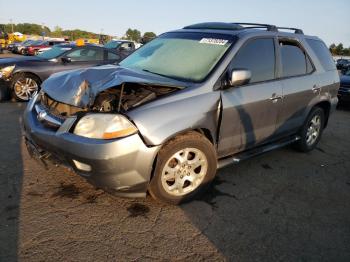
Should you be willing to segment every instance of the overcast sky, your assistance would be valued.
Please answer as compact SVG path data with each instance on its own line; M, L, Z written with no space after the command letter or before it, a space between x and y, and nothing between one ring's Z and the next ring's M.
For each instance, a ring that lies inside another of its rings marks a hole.
M111 0L65 0L47 1L37 0L33 1L13 0L0 0L0 23L9 23L10 19L15 23L26 22L44 24L52 29L57 25L65 29L81 29L98 33L103 29L104 33L121 37L129 27L138 29L142 32L153 31L158 34L170 30L180 28L189 24L208 21L220 21L231 22L235 21L246 22L272 23L280 26L299 27L303 29L306 34L316 35L323 39L327 44L342 42L346 48L350 46L350 0L248 0L175 0L171 1L161 0L133 0L129 1Z

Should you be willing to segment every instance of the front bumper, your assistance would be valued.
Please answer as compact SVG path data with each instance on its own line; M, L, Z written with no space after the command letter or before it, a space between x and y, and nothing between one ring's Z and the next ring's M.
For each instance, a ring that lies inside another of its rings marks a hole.
M69 132L70 124L65 127L66 121L56 132L42 124L37 118L37 113L35 107L35 98L28 105L24 115L24 131L25 137L29 151L40 153L35 155L40 155L42 159L53 159L55 163L59 162L71 168L77 173L99 188L112 192L119 196L138 197L142 197L146 195L147 188L151 175L153 165L159 146L151 147L146 146L138 134L119 139L109 140L91 139L79 136Z
M339 101L346 102L350 102L350 87L340 87L338 91L338 96L337 94Z

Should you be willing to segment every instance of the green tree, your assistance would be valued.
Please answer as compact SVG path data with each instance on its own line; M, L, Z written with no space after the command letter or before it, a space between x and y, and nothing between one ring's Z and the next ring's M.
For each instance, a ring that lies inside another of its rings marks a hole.
M126 32L125 35L125 39L134 41L136 42L140 42L141 38L141 32L139 30L135 29L133 29L129 28Z
M61 27L57 26L55 26L54 29L51 34L51 37L61 37L64 35L62 34L63 30Z
M335 48L336 53L339 55L343 55L344 52L344 48L342 43L339 43Z
M143 34L143 38L150 38L151 39L156 37L157 35L153 32L146 32Z

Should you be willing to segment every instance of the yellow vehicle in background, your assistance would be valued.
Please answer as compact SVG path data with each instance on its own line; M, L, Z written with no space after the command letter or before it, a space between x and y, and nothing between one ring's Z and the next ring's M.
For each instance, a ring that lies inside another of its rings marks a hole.
M0 45L2 49L3 49L7 48L8 45L17 42L21 42L25 40L26 40L26 35L22 34L18 32L8 34L0 31Z
M79 39L78 39L75 41L77 46L82 46L86 44L99 44L99 39L87 39L81 38Z

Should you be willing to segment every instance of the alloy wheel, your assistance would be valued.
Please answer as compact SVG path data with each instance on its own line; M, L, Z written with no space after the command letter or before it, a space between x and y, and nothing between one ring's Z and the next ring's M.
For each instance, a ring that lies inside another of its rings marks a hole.
M14 90L15 94L18 98L22 100L27 101L32 97L37 94L38 90L38 83L34 80L32 78L26 77L25 78L21 78L16 81L14 85Z
M169 194L175 196L181 196L189 193L195 190L202 182L207 172L208 168L208 161L204 153L200 150L196 148L186 148L179 151L170 157L164 166L161 175L161 179L162 185L165 191Z
M309 126L306 133L306 144L309 146L313 145L317 140L320 134L321 128L321 117L318 115L313 116L313 117L309 123Z

